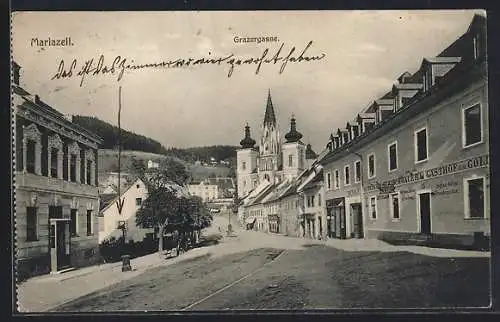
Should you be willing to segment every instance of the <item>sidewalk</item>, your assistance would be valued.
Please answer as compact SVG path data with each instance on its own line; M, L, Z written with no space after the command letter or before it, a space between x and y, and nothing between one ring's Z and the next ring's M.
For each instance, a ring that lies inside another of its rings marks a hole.
M491 257L491 253L489 252L450 249L436 248L421 246L399 245L392 245L377 239L329 239L325 241L313 240L308 241L313 244L319 243L342 250L351 252L356 251L367 251L390 252L404 252L404 251L417 254L434 257L443 257L447 258L458 257Z
M211 254L218 245L202 247L193 249L176 257L165 259L164 255L160 255L156 253L132 259L131 261L132 271L126 272L121 271L122 263L120 262L88 267L64 273L52 275L45 275L32 278L18 285L18 310L21 312L47 312L54 308L67 302L88 294L92 293L112 285L129 279L144 273L148 269L156 267L165 267L184 260L191 259L204 255Z
M407 252L434 257L444 257L448 258L457 257L491 257L491 252L464 250L446 249L421 246L401 245L393 245L377 239L330 239L324 240L306 239L298 237L286 236L278 234L274 234L257 231L241 231L242 239L248 242L252 242L254 246L259 244L263 246L269 246L279 248L301 248L305 245L323 245L345 251L351 252L362 251L385 252Z

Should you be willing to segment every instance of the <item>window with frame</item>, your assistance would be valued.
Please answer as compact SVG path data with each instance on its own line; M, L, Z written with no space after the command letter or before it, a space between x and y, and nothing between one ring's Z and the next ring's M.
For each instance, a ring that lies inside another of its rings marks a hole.
M484 178L475 178L473 179L467 179L466 182L467 186L466 187L467 196L466 194L467 201L466 205L467 205L466 213L468 216L468 218L473 218L480 219L485 218L485 210L484 203L485 199L484 184Z
M334 183L335 189L339 189L339 180L340 182L339 174L339 170L335 170L335 179Z
M376 198L375 196L371 196L373 197L370 197L370 211L371 217L372 219L376 219L377 217L376 200Z
M59 150L55 148L51 148L50 162L51 176L53 178L57 178L58 176L58 154Z
M321 206L321 194L318 194L318 206Z
M77 234L77 209L71 209L70 212L70 216L71 220L70 225L70 235L72 236L76 236Z
M75 182L76 182L76 173L77 169L76 165L77 159L77 155L75 154L70 154L70 181Z
M244 160L242 163L242 170L246 170L246 163Z
M399 193L394 193L390 195L391 205L391 214L393 219L399 220L400 218L400 204Z
M315 196L313 196L315 195L311 196L311 207L315 207Z
M371 178L375 177L375 156L374 154L370 154L368 157L368 174L369 178Z
M330 190L331 188L331 173L327 173L327 189Z
M36 207L27 207L26 210L26 219L27 229L26 234L27 232L26 239L28 241L35 241L38 239L37 226L37 211Z
M428 129L424 128L414 133L416 134L415 135L415 146L416 162L424 161L427 160L428 156L427 148L427 130Z
M474 104L476 105L463 109L463 139L464 147L465 147L482 142L482 134L481 113L481 109L480 104Z
M35 157L36 151L36 142L33 140L27 140L26 147L27 148L26 155L26 172L35 174L36 164L36 155Z
M86 165L86 181L87 185L91 185L92 184L91 181L92 166L93 164L92 160L87 160Z
M142 204L142 198L136 198L136 206L141 206Z
M349 185L350 183L350 171L349 166L345 166L344 169L344 185Z
M293 155L289 155L288 158L288 165L289 167L293 167Z
M361 181L361 163L360 161L356 161L355 164L355 182L357 183Z
M87 228L86 226L87 231L87 235L89 236L93 234L92 227L92 210L87 210L86 217L86 222Z
M391 171L396 170L398 166L397 161L397 142L393 143L388 146L389 162L389 171Z

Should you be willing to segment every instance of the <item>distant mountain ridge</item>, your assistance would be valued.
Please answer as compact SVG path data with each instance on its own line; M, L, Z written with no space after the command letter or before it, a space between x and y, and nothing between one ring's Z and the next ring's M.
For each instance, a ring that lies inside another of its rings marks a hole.
M122 150L127 151L137 151L175 157L189 163L193 163L199 161L209 163L213 157L216 161L227 160L231 165L235 163L237 146L223 145L217 145L201 147L179 148L172 147L167 149L159 142L151 138L122 129L121 134ZM75 115L72 118L72 122L100 136L103 140L103 145L99 148L111 150L117 149L118 145L118 127L110 124L95 117Z

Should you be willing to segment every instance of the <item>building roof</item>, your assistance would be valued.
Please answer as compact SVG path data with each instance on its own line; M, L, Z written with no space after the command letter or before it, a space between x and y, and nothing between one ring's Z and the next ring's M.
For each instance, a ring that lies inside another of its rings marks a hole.
M398 83L393 85L393 90L418 90L423 88L423 84L421 83Z
M318 156L317 155L313 150L311 144L307 144L306 151L305 150L306 158L307 159L314 159Z
M109 205L117 199L117 194L115 193L112 193L108 194L101 194L100 193L99 198L100 203L99 208L100 213L103 209L108 207L108 205Z
M273 184L270 184L262 190L255 196L253 200L249 200L251 201L245 206L249 206L257 204L261 202L272 190L274 186Z
M217 185L219 189L225 190L230 189L234 189L235 187L234 181L233 178L227 177L218 177L214 178L209 178L205 179L206 182L211 185Z
M87 137L93 140L98 145L102 144L103 140L100 136L74 123L66 118L65 115L55 109L41 100L39 96L31 94L19 85L13 84L12 86L14 94L20 97L25 101L29 103L29 105L36 110L38 110L45 115L53 118L62 123L65 127L70 128L79 132L83 134Z
M316 187L318 183L322 182L323 178L323 170L321 166L319 166L315 168L313 173L302 183L300 187L298 187L298 190L302 191L310 189Z
M437 56L439 57L427 57L423 59L424 63L425 61L433 64L448 63L458 63L461 61L461 57L441 57Z
M104 194L99 196L101 199L104 195L106 200L102 207L100 207L100 212L104 212L106 210L116 201L120 198L129 190L134 186L139 183L141 183L146 184L139 178L137 178L133 183L129 184L120 192L120 196L117 195L119 194ZM111 198L111 196L112 195L115 197Z

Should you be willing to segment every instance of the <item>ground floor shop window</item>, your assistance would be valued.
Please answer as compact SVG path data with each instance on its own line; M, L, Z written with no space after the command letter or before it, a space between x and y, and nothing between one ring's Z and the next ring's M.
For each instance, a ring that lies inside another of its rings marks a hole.
M465 213L467 218L475 218L480 219L485 218L485 209L484 204L485 200L484 189L484 178L474 178L472 179L466 179L465 186L465 207L466 205Z
M392 219L397 220L401 219L400 218L400 206L399 193L394 193L390 195L391 205L391 211Z

